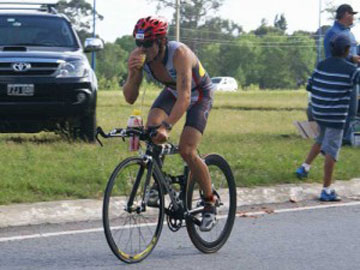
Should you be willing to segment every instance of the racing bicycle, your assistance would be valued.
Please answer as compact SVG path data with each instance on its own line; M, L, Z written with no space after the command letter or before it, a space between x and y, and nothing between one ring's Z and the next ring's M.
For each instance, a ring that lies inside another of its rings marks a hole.
M122 261L126 263L137 263L146 258L152 251L158 242L163 227L165 215L168 227L174 233L185 226L192 242L196 248L205 253L212 253L217 251L225 244L231 233L236 215L236 187L230 166L224 158L217 154L210 154L202 157L209 169L213 186L213 192L216 198L217 222L214 228L209 232L203 232L199 230L204 205L203 194L196 180L192 175L187 165L185 164L180 175L174 175L164 172L163 167L166 156L179 154L178 146L168 143L158 145L154 144L151 139L156 133L156 129L145 129L141 127L121 129L115 129L106 134L99 126L96 132L96 138L102 146L99 135L105 138L128 138L132 136L138 136L141 142L145 143L145 150L139 150L139 155L127 158L118 164L109 178L106 188L103 201L103 223L106 239L113 253ZM151 193L155 187L158 193L156 204L149 204Z

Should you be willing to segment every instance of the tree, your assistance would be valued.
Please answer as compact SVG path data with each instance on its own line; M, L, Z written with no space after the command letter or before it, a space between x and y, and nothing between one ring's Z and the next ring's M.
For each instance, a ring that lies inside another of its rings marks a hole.
M284 32L280 29L272 26L268 26L267 23L266 19L263 18L259 27L250 33L254 33L257 36L263 36L272 33L276 33L280 35L284 34Z
M225 0L193 0L191 1L182 2L180 8L180 26L181 24L180 32L181 40L185 42L189 47L197 53L199 53L200 48L204 42L216 40L221 40L233 38L243 32L242 27L229 20L224 20L216 16L216 14ZM175 1L171 0L147 0L150 2L158 2L158 10L167 7L175 8ZM175 37L175 27L176 15L174 12L173 20L170 26L169 35L171 37Z
M261 54L261 47L257 46L253 46L256 44L258 38L254 35L244 35L238 37L232 42L228 44L222 44L220 48L219 57L221 60L219 64L218 63L219 74L223 76L228 76L235 77L240 85L243 87L252 84L258 84L259 78L259 72L260 68L259 61L259 57Z
M320 12L324 12L329 13L329 15L328 19L335 20L336 15L336 11L337 7L336 7L332 2L328 3L325 9Z
M210 12L216 13L222 4L223 4L224 0L194 0L190 1L182 1L180 8L180 12L181 22L188 22L192 24L192 25L196 27L201 24L205 23L205 17L208 16ZM158 11L164 8L168 7L175 8L175 4L176 4L175 0L148 0L148 2L157 2L157 9ZM174 16L175 18L175 13Z
M230 20L226 20L222 19L219 17L215 17L207 20L205 24L198 27L200 31L201 30L207 31L208 35L207 36L208 39L217 39L219 38L219 34L222 34L223 38L232 38L237 36L243 33L243 29L241 26Z
M221 75L220 68L222 65L222 60L220 56L220 45L218 44L207 44L209 45L204 45L199 52L198 56L201 61L202 64L210 75L211 76L216 76Z
M122 49L129 53L134 50L136 46L135 43L134 39L131 35L127 35L120 38L118 38L115 40L115 44L120 45Z
M92 27L93 11L91 4L90 4L84 0L61 0L58 2L57 9L58 11L65 14L67 16L77 32L82 42L84 41L86 37L92 36L91 31ZM96 15L98 19L102 20L103 16L98 13Z
M126 76L127 70L126 61L128 57L128 53L122 49L120 45L112 43L106 43L103 50L97 53L97 65L96 70L98 74L106 79L106 80L111 81L115 78L120 83Z
M287 30L287 22L285 17L284 14L281 14L279 17L278 13L275 17L274 22L274 27L284 32Z
M299 45L293 46L288 49L288 58L290 65L291 75L293 84L290 88L297 88L302 85L305 85L308 77L311 73L315 65L316 59L316 48L315 50L316 41L307 33L302 33L301 31L293 32L293 35L288 37L290 42Z

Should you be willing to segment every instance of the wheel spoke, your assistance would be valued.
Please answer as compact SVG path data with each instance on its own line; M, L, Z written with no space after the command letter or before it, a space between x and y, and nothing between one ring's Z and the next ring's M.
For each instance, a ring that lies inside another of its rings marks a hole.
M223 204L217 207L217 223L213 229L209 232L204 232L200 231L199 227L189 219L187 222L187 229L190 237L195 246L201 251L206 253L215 252L225 243L231 232L234 221L236 209L236 189L233 177L230 168L224 159L218 155L214 154L206 157L206 163L208 167L212 183L214 188L219 195L218 196ZM199 191L201 189L197 183L190 183L188 194L188 201L192 209L196 208L201 198Z
M115 255L125 262L136 262L145 258L151 251L154 247L162 229L162 222L164 213L163 206L163 200L161 200L161 205L157 208L152 208L146 207L144 211L137 213L142 203L145 181L147 174L147 169L141 158L130 158L117 167L111 177L105 195L104 202L108 203L108 207L104 204L104 218L108 220L103 224L109 228L105 228L105 233L109 244ZM129 210L125 210L131 192L135 193L132 198L133 202L128 206ZM133 186L135 181L139 181L137 190L133 191ZM156 179L150 178L150 187Z

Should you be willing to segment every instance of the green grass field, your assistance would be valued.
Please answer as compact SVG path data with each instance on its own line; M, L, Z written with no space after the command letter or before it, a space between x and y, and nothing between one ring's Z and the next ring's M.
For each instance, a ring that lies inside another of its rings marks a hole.
M294 170L304 159L313 141L300 138L293 124L293 120L306 120L305 110L307 101L306 91L250 91L234 93L216 93L214 105L200 149L201 153L217 152L223 155L229 162L233 170L238 186L272 185L282 183L299 183L294 174ZM1 153L0 158L1 177L0 182L0 204L83 198L101 198L108 178L116 165L124 158L131 155L127 150L127 144L118 139L104 141L104 148L98 145L79 142L69 142L60 136L50 133L38 134L0 134ZM98 124L107 130L117 127L124 127L133 108L141 108L141 99L133 106L125 104L121 91L100 91L98 98ZM340 160L336 167L335 178L345 180L360 176L359 157L359 149L344 146L341 153ZM322 182L322 157L319 157L314 164L308 182ZM146 93L142 110L144 116L158 93L153 90ZM180 157L169 157L165 168L170 171L176 171L182 163ZM171 141L177 142L184 122L180 122L171 133Z

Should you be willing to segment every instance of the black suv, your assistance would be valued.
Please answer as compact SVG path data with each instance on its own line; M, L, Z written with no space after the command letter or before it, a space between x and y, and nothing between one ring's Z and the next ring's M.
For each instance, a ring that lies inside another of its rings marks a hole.
M101 40L93 38L87 39L83 48L75 31L65 15L57 13L53 6L44 5L37 9L25 10L1 8L0 17L0 133L16 133L20 132L29 133L44 131L62 131L70 135L74 138L78 138L88 141L94 141L94 135L96 124L97 79L84 53L101 49L103 45Z

